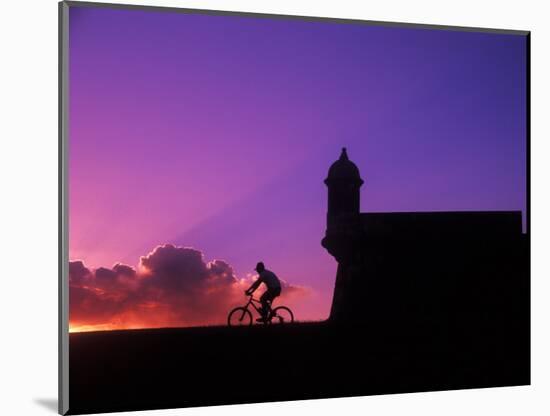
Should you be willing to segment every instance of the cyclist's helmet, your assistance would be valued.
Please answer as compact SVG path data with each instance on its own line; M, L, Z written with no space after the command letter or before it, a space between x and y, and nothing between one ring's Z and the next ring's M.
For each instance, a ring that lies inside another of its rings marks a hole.
M260 273L265 270L265 267L263 262L258 262L255 269L258 273Z

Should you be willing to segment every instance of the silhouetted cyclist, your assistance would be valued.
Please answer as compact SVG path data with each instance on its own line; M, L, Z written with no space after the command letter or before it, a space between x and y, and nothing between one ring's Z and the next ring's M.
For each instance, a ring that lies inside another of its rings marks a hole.
M250 288L245 291L245 295L250 295L263 283L267 286L267 290L261 295L260 300L262 306L260 310L262 317L257 319L258 322L265 322L269 311L269 303L272 303L275 298L281 294L281 284L279 279L273 272L266 269L263 262L258 262L255 269L258 272L259 278L252 284Z

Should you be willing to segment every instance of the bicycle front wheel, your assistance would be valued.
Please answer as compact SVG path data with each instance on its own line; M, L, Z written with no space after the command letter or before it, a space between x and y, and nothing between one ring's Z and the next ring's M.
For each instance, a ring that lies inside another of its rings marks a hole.
M280 307L275 308L272 313L271 323L274 324L294 323L294 317L292 312L288 307L282 306L278 306Z
M228 326L252 326L252 315L250 311L246 308L242 307L236 307L229 313L228 318Z

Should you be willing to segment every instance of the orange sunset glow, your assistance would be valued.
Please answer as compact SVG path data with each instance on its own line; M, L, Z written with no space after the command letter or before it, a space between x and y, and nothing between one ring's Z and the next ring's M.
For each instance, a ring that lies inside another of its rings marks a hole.
M94 269L89 268L80 260L71 261L69 269L70 293L70 332L81 332L128 329L216 325L225 323L228 311L235 306L244 302L243 292L251 285L256 276L251 274L239 279L230 265L222 260L205 261L202 253L196 249L165 244L157 247L146 255L141 257L137 268L118 263L111 268L102 267ZM283 281L283 293L280 300L299 308L299 302L313 295L311 289L289 284Z

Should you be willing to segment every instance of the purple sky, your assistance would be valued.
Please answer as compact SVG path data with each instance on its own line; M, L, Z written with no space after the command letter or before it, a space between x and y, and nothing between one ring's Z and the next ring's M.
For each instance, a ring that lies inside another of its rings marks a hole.
M312 288L312 295L303 301L300 318L319 319L328 315L337 264L319 245L325 228L326 190L323 179L344 145L365 179L361 199L362 211L515 210L526 210L526 52L524 36L432 30L230 16L209 16L137 10L70 7L70 259L82 259L89 267L110 266L119 261L135 266L141 257L163 242L195 247L208 259L223 259L233 266L238 276L246 276L260 258L285 280Z

